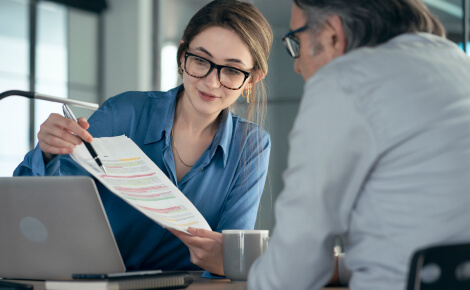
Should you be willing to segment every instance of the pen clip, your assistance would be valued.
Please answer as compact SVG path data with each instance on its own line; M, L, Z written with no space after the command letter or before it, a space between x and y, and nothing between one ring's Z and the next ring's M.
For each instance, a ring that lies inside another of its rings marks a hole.
M74 121L77 122L77 120L73 113L70 109L67 104L63 104L62 108L63 110L64 115L65 117Z

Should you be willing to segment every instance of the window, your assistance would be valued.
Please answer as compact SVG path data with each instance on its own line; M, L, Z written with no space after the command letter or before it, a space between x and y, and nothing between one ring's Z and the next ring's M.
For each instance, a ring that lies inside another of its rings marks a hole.
M177 51L178 49L176 45L172 43L168 43L162 46L161 53L160 82L162 91L166 91L173 88L177 86L178 80L178 74L177 69L178 67L176 59Z
M48 95L97 103L99 102L98 61L98 46L99 14L68 7L62 4L46 1L12 0L1 0L0 5L0 61L0 92L16 89L30 91L32 86L36 92ZM61 104L38 100L34 100L34 109L30 111L30 101L24 98L12 96L0 101L0 133L2 137L0 144L0 176L11 176L14 170L23 159L25 154L37 144L37 134L39 127L52 112L61 113ZM35 71L32 71L30 55L30 38L29 24L31 20L29 12L30 2L34 4L36 11L36 22ZM71 107L76 116L89 117L93 111L75 107ZM35 77L34 85L30 83L30 76L32 72ZM30 123L30 117L35 121Z
M29 90L29 53L28 30L28 1L1 0L0 6L0 92L13 89L24 90ZM1 138L0 145L0 176L11 176L14 168L22 159L25 153L29 148L29 100L22 98L9 97L0 101L0 134Z
M35 91L43 94L60 97L67 98L67 81L68 83L67 68L67 10L65 6L49 2L42 2L38 2L37 23L36 67L36 76ZM39 127L47 118L52 112L57 113L62 113L61 104L38 100L35 100L35 110L34 114L35 122L35 133L39 131ZM35 145L37 142L37 136L34 140Z

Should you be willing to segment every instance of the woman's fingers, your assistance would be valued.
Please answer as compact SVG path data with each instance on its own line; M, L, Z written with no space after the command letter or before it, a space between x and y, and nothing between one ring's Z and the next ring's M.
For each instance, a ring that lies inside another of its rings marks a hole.
M190 259L192 263L212 273L222 275L224 274L223 267L222 238L222 234L220 233L201 229L189 228L188 230L192 235L187 234L173 229L167 229L171 232L183 242L188 248L190 252Z
M194 227L189 227L188 230L188 232L195 236L197 236L203 238L209 238L217 241L221 243L222 243L222 234L217 232L207 230L203 229L193 228Z
M180 231L173 229L168 228L168 230L181 240L181 241L189 247L204 248L208 246L207 241L207 240L211 238L203 237L201 237L193 235L190 235Z
M92 142L92 137L86 130L89 126L88 122L83 118L80 118L79 123L68 119L58 114L51 114L46 121L42 124L38 133L39 146L44 153L55 154L68 154L72 152L76 145L81 144L82 140L80 138L88 142Z
M66 143L64 144L60 141L55 141L59 139L57 138L51 137L53 138L49 138L49 141L47 142L41 140L40 139L38 143L41 150L45 153L54 154L52 155L64 154L68 154L72 153L75 146L70 143ZM60 144L57 143L62 143Z
M81 127L85 129L85 130L89 128L89 124L86 119L87 118L81 117L79 119L78 117L78 122Z
M57 126L57 127L67 131L70 133L75 134L79 137L85 141L90 142L92 141L92 137L91 134L86 131L86 130L89 126L88 122L83 118L79 118L78 122L68 119L60 115L57 115L55 121L56 123L52 124ZM77 145L81 143L81 139L80 141L78 138L79 142Z
M220 233L203 229L194 228L190 227L187 231L191 233L191 235L185 233L174 229L167 229L176 236L185 244L189 247L200 248L198 249L209 250L213 248L215 244L222 244L222 234Z

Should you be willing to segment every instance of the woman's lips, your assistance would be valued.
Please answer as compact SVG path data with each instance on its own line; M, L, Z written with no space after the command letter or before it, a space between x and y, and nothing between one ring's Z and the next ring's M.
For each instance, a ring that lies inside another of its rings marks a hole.
M199 94L202 99L206 101L213 101L217 99L218 97L215 96L210 94L204 93L206 92L199 91Z

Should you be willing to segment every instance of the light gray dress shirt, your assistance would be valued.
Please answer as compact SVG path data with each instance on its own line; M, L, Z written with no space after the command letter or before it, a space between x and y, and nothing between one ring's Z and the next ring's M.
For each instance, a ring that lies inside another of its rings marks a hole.
M333 245L335 236L342 235L347 239L345 264L353 273L349 288L355 290L404 289L411 253L418 248L434 244L470 241L470 60L456 45L444 39L428 34L403 34L378 47L357 49L338 58L326 65L307 81L297 118L289 138L290 150L287 169L284 174L285 187L275 205L276 224L267 252L253 264L249 276L248 289L319 289L329 281L333 271Z

